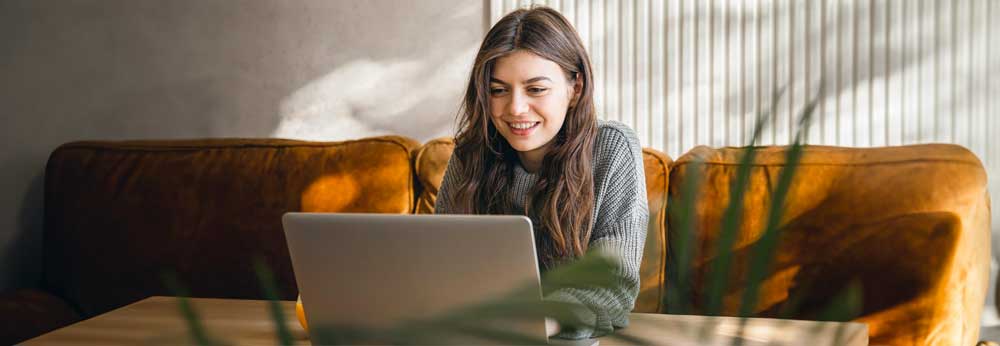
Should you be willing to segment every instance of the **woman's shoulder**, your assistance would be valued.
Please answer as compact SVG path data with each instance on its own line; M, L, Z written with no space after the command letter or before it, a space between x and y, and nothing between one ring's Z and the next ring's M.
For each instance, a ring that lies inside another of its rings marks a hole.
M611 120L598 120L598 126L597 137L595 145L595 149L599 152L609 149L625 149L629 152L641 152L641 148L638 137L635 131L627 125L617 121Z

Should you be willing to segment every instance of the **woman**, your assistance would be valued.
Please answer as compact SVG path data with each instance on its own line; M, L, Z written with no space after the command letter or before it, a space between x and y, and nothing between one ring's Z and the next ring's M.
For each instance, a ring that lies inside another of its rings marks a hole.
M477 55L461 110L455 150L449 162L435 206L436 214L521 214L530 217L535 228L537 251L542 271L583 256L588 250L602 249L617 256L618 265L612 274L618 284L612 288L585 287L560 289L543 293L546 300L579 304L588 308L582 319L586 327L563 328L556 337L579 339L604 335L626 325L639 290L639 270L646 233L648 213L640 144L634 132L621 123L597 121L593 99L593 79L588 55L576 32L564 17L552 9L541 7L515 11L502 18L487 34Z

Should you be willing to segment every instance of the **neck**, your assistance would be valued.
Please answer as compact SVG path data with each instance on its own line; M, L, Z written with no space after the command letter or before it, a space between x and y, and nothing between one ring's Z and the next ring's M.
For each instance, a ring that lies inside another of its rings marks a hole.
M518 152L518 156L520 160L521 165L527 172L532 173L537 173L540 169L544 158L545 152L537 149L532 151L524 152Z
M528 151L518 151L517 153L522 166L528 173L536 173L541 169L545 156L552 146L552 141L538 148Z

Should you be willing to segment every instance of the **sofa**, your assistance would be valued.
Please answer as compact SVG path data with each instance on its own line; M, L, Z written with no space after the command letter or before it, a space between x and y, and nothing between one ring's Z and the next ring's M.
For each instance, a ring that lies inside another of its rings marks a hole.
M263 299L253 264L260 260L273 272L281 299L295 300L297 289L279 218L288 211L327 212L430 213L453 145L448 137L422 143L400 136L384 136L339 142L312 142L277 139L236 139L73 142L55 148L46 165L42 277L38 286L0 294L0 344L14 343L151 296L178 294L164 283L167 275L175 277L185 291L195 297ZM790 190L781 224L784 230L775 254L774 271L764 279L755 314L775 318L793 299L799 307L791 318L821 318L820 312L848 282L861 283L863 304L856 321L868 324L871 344L902 345L974 345L988 282L990 208L983 165L971 152L956 145L935 144L867 149L808 146ZM695 240L694 279L702 278L708 269L739 158L740 149L697 147L675 160L649 147L643 150L651 222L641 268L641 289L634 312L665 313L664 296L672 284L665 274L672 261L670 245L680 227L667 210L686 179L698 174L699 198L694 209ZM734 270L725 291L723 315L737 315L749 249L759 240L776 180L785 164L786 147L761 147L753 164L739 236L733 246ZM693 280L694 312L703 311L704 286Z

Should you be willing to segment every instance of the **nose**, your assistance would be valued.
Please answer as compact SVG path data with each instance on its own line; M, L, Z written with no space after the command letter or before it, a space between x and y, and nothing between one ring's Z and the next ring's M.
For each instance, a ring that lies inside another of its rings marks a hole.
M510 102L508 106L508 111L512 116L516 116L521 115L527 113L529 108L526 95L519 92L512 92Z

